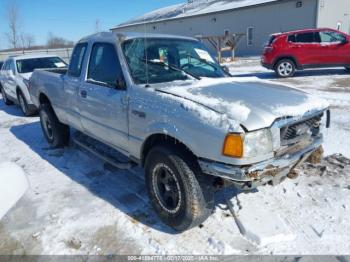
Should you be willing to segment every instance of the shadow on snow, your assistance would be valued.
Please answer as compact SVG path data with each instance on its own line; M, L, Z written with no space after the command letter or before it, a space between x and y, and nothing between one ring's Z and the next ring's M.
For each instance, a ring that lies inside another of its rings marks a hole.
M160 221L149 202L144 181L144 174L143 169L136 167L130 170L118 170L105 164L101 161L82 151L75 146L71 145L63 149L53 149L49 147L42 134L40 122L32 123L11 127L10 131L20 140L27 144L33 151L69 178L83 186L96 196L106 201L130 217L132 222L137 223L141 223L154 229L170 234L176 234L176 232L162 223ZM224 193L222 191L216 194L216 213L219 210L226 210L222 206L225 202L226 197L232 198L238 194L237 190L228 188Z

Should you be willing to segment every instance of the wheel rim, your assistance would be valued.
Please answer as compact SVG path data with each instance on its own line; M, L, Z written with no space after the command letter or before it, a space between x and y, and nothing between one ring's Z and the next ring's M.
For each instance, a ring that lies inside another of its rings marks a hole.
M155 193L157 199L162 208L168 212L174 214L180 209L182 196L179 183L174 173L169 167L164 164L158 164L153 170L152 177L153 182L153 186Z
M293 67L291 63L289 62L284 62L280 64L279 63L278 70L279 74L283 76L287 76L291 75L291 74L293 71Z
M26 107L24 99L20 93L19 98L19 102L22 110L25 115L26 113Z
M46 113L43 112L41 115L42 115L42 119L41 120L44 131L47 136L50 140L53 140L53 133L52 126L48 117Z

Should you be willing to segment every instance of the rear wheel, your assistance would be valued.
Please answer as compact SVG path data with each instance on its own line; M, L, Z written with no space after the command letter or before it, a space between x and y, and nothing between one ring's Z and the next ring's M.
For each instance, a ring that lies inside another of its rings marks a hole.
M13 103L12 101L8 99L4 89L1 87L0 90L1 88L1 92L3 99L4 103L7 105L12 105Z
M67 125L63 124L59 121L52 108L49 104L43 104L40 108L39 113L42 130L46 139L51 146L56 147L62 147L68 144L69 140L69 134L70 136L69 128Z
M275 71L278 76L282 78L292 77L295 73L296 69L295 63L292 60L288 59L282 59L277 63L275 67Z
M158 215L163 222L177 231L181 232L197 226L206 220L211 213L214 207L214 195L209 177L205 176L200 170L192 159L179 150L169 147L157 146L150 151L147 157L145 166L146 180L146 184L150 199L153 206Z

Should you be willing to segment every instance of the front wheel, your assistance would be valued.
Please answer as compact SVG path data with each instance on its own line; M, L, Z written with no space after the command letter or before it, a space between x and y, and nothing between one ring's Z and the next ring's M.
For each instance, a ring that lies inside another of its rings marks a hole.
M68 126L60 122L55 114L55 113L52 108L49 104L43 104L40 108L39 113L42 130L45 137L47 141L53 148L62 147L68 144L70 132Z
M204 175L194 161L184 153L171 147L157 146L151 150L147 157L145 168L147 190L152 204L156 212L162 221L167 225L180 232L184 231L199 225L207 219L211 213L214 207L214 195L210 181L210 178Z
M29 116L33 114L32 113L29 109L28 104L26 100L26 99L21 91L18 91L17 96L17 97L20 107L22 111L25 116Z
M295 73L296 69L295 63L292 60L288 59L283 59L277 63L275 67L275 71L278 76L282 78L292 77Z

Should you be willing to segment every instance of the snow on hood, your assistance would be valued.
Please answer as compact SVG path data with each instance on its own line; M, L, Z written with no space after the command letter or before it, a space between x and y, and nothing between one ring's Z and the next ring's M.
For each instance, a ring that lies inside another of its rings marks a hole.
M0 166L0 221L4 215L12 208L23 195L26 191L28 187L28 181L24 172L20 167L13 163L1 163Z
M247 78L224 78L220 79L204 78L198 81L187 81L181 84L179 81L169 84L161 86L157 89L182 99L197 103L212 109L244 126L249 130L254 130L271 126L277 118L286 117L301 117L307 113L319 111L326 109L329 105L326 101L315 97L302 91L283 85L279 85L269 81L260 80L255 77L249 77Z

